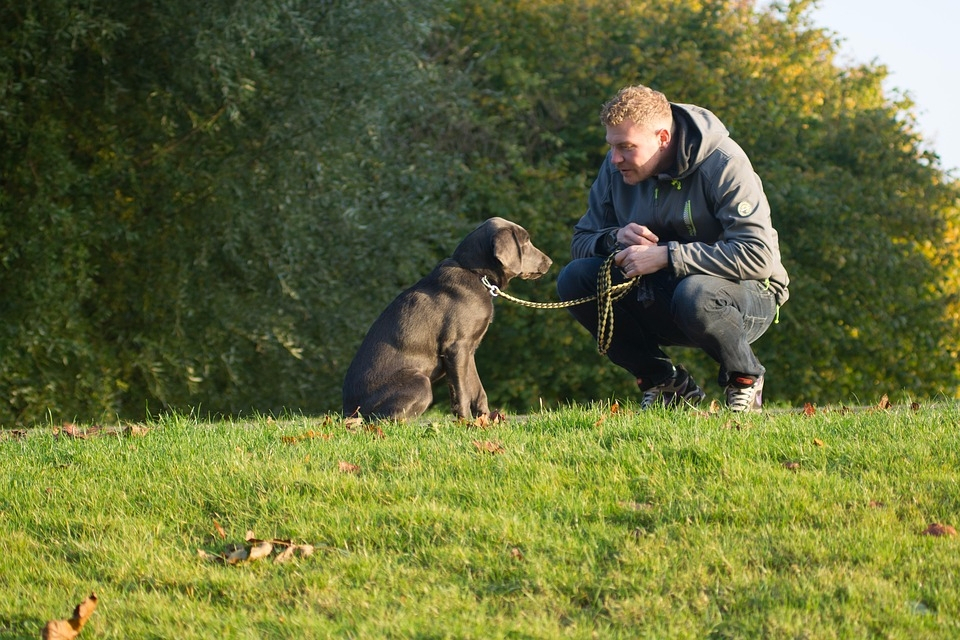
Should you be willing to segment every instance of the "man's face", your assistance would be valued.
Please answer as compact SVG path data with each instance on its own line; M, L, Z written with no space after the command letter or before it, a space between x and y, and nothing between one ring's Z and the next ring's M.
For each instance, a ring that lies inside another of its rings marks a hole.
M652 127L635 125L632 120L624 120L619 125L606 126L606 140L612 151L612 161L621 174L625 184L635 185L657 174L661 155L661 131L655 131Z

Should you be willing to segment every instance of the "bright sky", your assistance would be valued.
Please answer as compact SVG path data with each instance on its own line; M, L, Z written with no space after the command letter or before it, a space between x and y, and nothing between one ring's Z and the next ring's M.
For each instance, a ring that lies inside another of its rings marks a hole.
M954 176L960 178L960 52L960 0L819 0L817 9L811 15L817 25L834 33L842 42L837 63L847 66L853 63L877 62L886 66L889 74L884 87L889 92L895 89L909 96L914 103L919 126L927 147L937 153L945 170L954 170Z

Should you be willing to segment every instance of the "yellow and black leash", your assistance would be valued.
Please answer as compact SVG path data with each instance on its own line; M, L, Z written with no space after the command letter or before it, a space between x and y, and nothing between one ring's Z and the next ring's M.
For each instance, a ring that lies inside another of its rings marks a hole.
M514 297L504 292L498 287L490 282L486 275L482 277L482 282L487 288L493 297L502 297L512 302L528 307L540 309L557 309L570 307L596 300L598 311L598 328L597 335L598 351L601 355L605 355L611 343L613 334L613 303L623 298L626 294L638 281L640 277L635 277L614 286L612 280L612 274L615 254L611 254L605 261L598 274L596 295L563 302L546 303L529 301Z

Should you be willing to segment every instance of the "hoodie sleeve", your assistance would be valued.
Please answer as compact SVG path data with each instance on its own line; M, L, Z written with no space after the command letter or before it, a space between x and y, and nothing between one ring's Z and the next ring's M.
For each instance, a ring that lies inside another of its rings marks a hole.
M612 184L612 174L614 170L608 153L589 192L587 210L575 226L571 246L571 254L574 259L604 255L597 250L598 244L610 230L623 226L619 222L613 205Z

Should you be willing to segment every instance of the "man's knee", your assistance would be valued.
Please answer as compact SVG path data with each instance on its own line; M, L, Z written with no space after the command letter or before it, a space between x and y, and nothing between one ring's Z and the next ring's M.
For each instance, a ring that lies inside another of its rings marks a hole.
M677 285L672 300L671 310L674 317L680 319L692 319L716 312L720 308L730 303L727 289L730 283L723 279L711 276L693 275L682 279Z
M557 291L560 299L565 301L593 295L596 291L597 274L603 259L584 258L574 260L567 264L561 271L557 279Z

